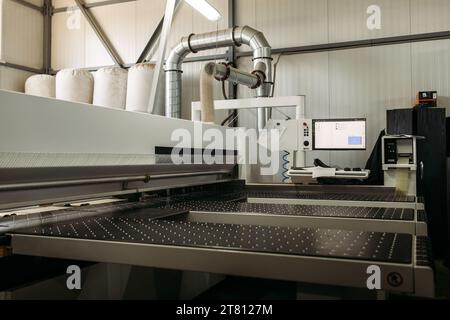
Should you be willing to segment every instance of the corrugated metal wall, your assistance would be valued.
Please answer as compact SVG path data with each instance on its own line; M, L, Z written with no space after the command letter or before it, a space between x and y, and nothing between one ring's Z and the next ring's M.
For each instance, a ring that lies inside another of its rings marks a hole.
M368 117L368 150L364 152L327 152L313 153L308 156L309 161L317 156L334 165L349 166L363 166L379 132L385 125L385 109L412 106L416 91L434 89L439 91L439 104L450 110L450 40L428 42L286 56L282 57L279 65L276 95L290 95L305 94L307 98L307 116L315 118L344 117ZM236 0L237 25L248 24L263 31L274 48L337 42L450 30L450 1L445 0ZM125 3L93 8L93 12L127 64L135 61L163 14L165 0L138 0ZM52 66L55 70L67 67L88 67L106 65L113 63L81 15L77 24L77 9L55 14L53 21L53 57ZM169 44L174 45L182 36L227 27L227 0L210 0L225 16L218 24L209 22L183 2L176 16ZM199 98L198 75L203 63L192 63L184 65L183 101L183 117L190 118L190 102ZM368 7L375 4L381 7L382 23L380 30L369 30L366 25ZM255 112L248 111L240 113L240 124L253 127L255 121ZM74 6L73 0L54 0L56 7ZM249 67L249 58L240 58L239 65L244 69ZM252 96L248 89L239 88L239 97ZM225 51L221 49L199 54L209 54ZM282 118L282 114L276 111L275 115ZM216 97L220 97L218 87Z
M0 58L1 61L25 66L38 69L42 69L43 57L43 19L40 13L30 8L21 5L9 0L3 0L0 2L1 30L0 35L1 35ZM19 91L24 91L24 85L25 81L32 73L15 69L0 66L0 89ZM30 3L41 6L43 0L29 0Z

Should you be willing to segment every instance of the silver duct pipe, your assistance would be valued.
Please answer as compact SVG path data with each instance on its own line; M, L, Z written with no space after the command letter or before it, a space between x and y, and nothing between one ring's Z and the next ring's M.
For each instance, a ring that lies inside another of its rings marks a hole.
M264 84L265 79L265 75L264 71L260 70L256 70L251 73L246 72L222 63L214 64L213 62L214 67L212 72L215 79L219 81L228 81L234 84L244 85L252 89L256 89L260 87ZM265 70L265 66L263 64L263 70Z
M222 47L237 46L244 44L250 46L253 51L253 59L255 70L261 69L261 64L265 64L265 71L266 79L264 83L256 89L256 97L269 97L273 83L272 80L272 67L271 48L262 33L248 26L244 26L213 32L195 35L195 34L182 38L181 42L175 47L171 51L165 65L166 81L166 96L165 113L166 117L181 118L181 105L182 101L181 97L182 65L184 58L190 53L196 53L200 51ZM270 113L266 110L258 110L258 123L259 129L264 124Z

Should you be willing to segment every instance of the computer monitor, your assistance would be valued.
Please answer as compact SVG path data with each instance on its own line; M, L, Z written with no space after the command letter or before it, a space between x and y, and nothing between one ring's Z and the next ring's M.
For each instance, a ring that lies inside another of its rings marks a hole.
M313 150L366 150L366 119L328 119L326 120L313 120Z

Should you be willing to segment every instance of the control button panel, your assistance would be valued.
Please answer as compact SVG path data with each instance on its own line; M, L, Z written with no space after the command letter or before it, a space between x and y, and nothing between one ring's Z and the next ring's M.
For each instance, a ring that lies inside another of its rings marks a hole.
M312 150L312 133L313 135L312 128L312 120L308 119L303 119L300 124L301 126L300 130L300 134L302 138L302 142L301 145L303 145L303 149L306 150Z

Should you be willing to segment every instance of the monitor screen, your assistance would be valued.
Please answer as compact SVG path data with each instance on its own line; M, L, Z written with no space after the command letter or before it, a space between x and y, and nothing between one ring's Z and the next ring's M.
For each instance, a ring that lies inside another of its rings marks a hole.
M366 150L366 119L331 119L329 120L313 120L313 144L315 150Z

